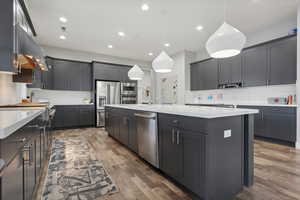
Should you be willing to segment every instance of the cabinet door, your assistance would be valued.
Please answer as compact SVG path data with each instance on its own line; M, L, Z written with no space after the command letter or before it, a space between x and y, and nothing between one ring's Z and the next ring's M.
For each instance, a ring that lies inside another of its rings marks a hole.
M114 65L99 63L94 63L93 65L94 79L99 80L106 80L115 81L119 81L122 79L122 75L121 74L118 66Z
M265 114L265 121L267 129L268 137L272 138L286 141L291 142L296 142L296 115L281 113L276 112L276 113L269 112Z
M243 63L242 73L243 79L243 85L246 87L267 85L268 62L267 49L266 45L256 47L252 48L243 51L242 55Z
M23 159L24 165L24 194L25 200L31 200L32 198L33 193L36 181L35 172L35 156L36 149L35 142L32 142L30 143L24 147Z
M23 200L23 162L22 155L20 152L7 167L0 178L1 182L0 186L1 188L1 200Z
M274 42L272 42L269 46L270 71L269 76L269 84L271 85L288 84L294 84L296 83L297 54L297 37L293 37L285 39Z
M94 108L92 107L87 107L85 108L80 108L80 121L79 125L82 126L90 126L94 125Z
M192 91L199 90L203 90L204 88L204 70L202 66L201 68L201 63L193 63L195 64L191 64L190 72L191 80L191 89Z
M127 82L131 82L131 81L128 76L128 72L130 69L131 68L127 67L123 66L125 67L120 67L120 72L122 75L122 77L120 81Z
M53 89L53 59L52 59L48 57L47 59L46 57L46 62L48 69L48 71L43 71L42 74L42 89Z
M68 63L67 61L59 60L54 60L53 63L53 89L56 90L70 90L69 84L69 80L71 75L69 70L68 69Z
M230 58L225 58L227 59L220 59L219 62L219 84L226 84L231 83L231 78L232 74L231 76L232 71L231 66L232 66L232 62Z
M183 173L183 156L182 145L179 143L177 143L177 130L175 127L167 126L163 126L165 127L161 127L160 132L161 136L161 157L160 162L162 170L167 174L173 178L180 181L182 179Z
M121 117L120 126L120 142L126 146L128 146L129 142L129 120L127 116L123 116Z
M33 80L32 84L27 84L27 88L42 88L42 71L38 70L34 70L33 73Z
M120 141L120 123L119 116L118 116L114 114L112 116L112 122L113 120L112 127L112 138L113 136L116 140Z
M81 74L79 76L81 79L81 85L80 90L83 91L92 91L92 73L91 64L87 63L81 63Z
M204 199L205 191L205 178L206 170L205 172L206 166L206 136L196 132L187 131L183 130L178 130L181 132L177 132L180 134L179 138L181 139L179 143L181 143L183 151L183 184L189 189Z
M137 153L138 151L138 142L136 126L136 119L133 114L129 117L129 148L133 151Z
M69 90L75 91L79 91L81 90L82 80L82 76L83 76L82 72L81 64L80 62L66 61L67 63L68 74L64 77L66 78L68 82L67 84L68 84L66 89Z
M55 128L63 128L64 126L64 121L65 117L64 108L63 106L57 106L55 107L56 111L54 119L54 123L53 124Z
M64 117L63 122L63 126L67 128L70 127L78 127L79 125L80 119L80 115L79 108L76 106L67 106L63 108L64 111L63 115Z
M204 88L205 90L216 89L218 88L218 61L215 59L210 59L208 60L203 62L201 67L203 67L204 71L203 75L204 77ZM201 69L200 72L201 73L202 73Z

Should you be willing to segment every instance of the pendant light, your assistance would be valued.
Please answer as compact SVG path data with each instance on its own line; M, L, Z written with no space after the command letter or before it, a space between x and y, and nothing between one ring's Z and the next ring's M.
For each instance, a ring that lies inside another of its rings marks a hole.
M144 76L144 72L142 70L138 65L134 65L128 72L128 76L130 80L142 80Z
M227 23L226 22L226 5L224 5L224 22L221 26L208 40L206 44L206 48L210 56L214 58L226 58L235 56L239 54L243 48L246 42L246 36L240 31L231 25ZM226 4L226 0L224 0L224 4Z
M163 51L153 60L152 65L152 66L155 72L160 73L167 73L171 72L174 65L174 61L173 60L166 52Z

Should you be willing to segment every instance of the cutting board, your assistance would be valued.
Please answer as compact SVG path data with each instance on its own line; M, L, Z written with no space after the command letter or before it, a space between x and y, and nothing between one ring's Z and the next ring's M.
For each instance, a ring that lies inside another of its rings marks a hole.
M25 104L20 104L8 105L4 105L0 106L0 107L5 108L20 107L46 107L49 105L47 104L32 103L29 103Z

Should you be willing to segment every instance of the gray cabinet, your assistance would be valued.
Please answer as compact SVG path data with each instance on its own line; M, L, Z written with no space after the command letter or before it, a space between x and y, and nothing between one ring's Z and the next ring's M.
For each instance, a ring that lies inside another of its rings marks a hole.
M130 82L130 80L128 76L128 71L130 70L131 66L122 65L105 63L95 62L93 62L93 79L96 80L118 81L123 82Z
M166 173L173 178L179 181L182 180L183 176L183 151L182 147L183 147L180 142L179 130L175 127L166 125L165 127L163 123L160 123L159 136L160 134L160 145L161 143L160 150L160 168Z
M296 143L296 122L297 118L296 113L296 108L283 107L259 106L238 106L241 108L257 109L261 112L255 115L254 122L254 132L255 136L259 136L261 137L279 140L292 143Z
M290 84L295 84L296 82L296 76L297 72L296 68L297 64L297 37L295 36L273 42L268 45L269 51L269 61L270 65L269 74L269 85Z
M238 83L242 82L242 59L241 55L238 55L233 57L219 60L219 84L223 84Z
M129 120L128 116L125 114L121 115L120 126L120 142L126 146L130 145L129 144Z
M3 200L23 200L23 158L21 153L20 152L13 160L9 166L5 170L3 174L0 178L1 184L0 183L1 191L1 195L0 199Z
M51 71L47 72L45 72L45 82L48 86L47 87L56 90L60 90L83 91L91 91L92 89L92 74L91 65L92 64L83 62L51 58L48 58L48 63L49 61L51 67Z
M59 129L71 128L80 127L90 127L95 125L95 110L94 105L57 105L56 108L56 114L54 118L54 128Z
M191 89L194 90L204 90L217 89L218 87L218 61L215 59L210 59L197 63L195 63L191 65Z
M5 72L16 73L19 71L15 65L15 58L16 54L23 50L19 43L24 44L27 46L28 44L32 45L37 46L35 42L33 41L31 37L36 34L24 2L16 0L2 0L0 10L0 36L1 34L0 41L0 71ZM36 50L31 48L26 48L26 50ZM25 51L23 54L30 53ZM40 49L38 49L38 53L40 53ZM36 51L35 53L31 55L35 55ZM27 13L27 15L24 14Z
M102 63L98 63L94 62L93 65L94 80L95 79L100 80L117 81L121 80L122 79L122 75L120 72L120 67L119 67L115 65L106 64Z
M41 165L45 157L42 158L41 155L40 141L42 140L39 127L40 123L39 116L18 130L8 137L4 139L0 140L0 145L1 149L0 153L0 157L5 159L6 165L3 171L1 171L0 178L0 199L3 200L31 200L36 186L39 181L39 178L41 174ZM9 154L5 152L10 151Z
M266 44L261 46L259 46L247 49L242 52L243 66L242 70L243 84L244 87L259 86L267 85L268 73L268 53Z

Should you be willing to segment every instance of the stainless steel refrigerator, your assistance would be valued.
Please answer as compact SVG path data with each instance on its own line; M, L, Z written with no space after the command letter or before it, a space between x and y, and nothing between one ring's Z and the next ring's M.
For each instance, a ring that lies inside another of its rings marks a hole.
M121 100L120 94L121 90L120 86L120 82L101 81L97 81L96 84L96 91L97 119L97 126L100 127L104 127L105 125L105 105L108 104L120 104L120 98Z

